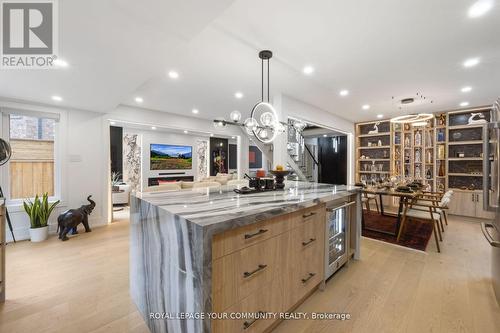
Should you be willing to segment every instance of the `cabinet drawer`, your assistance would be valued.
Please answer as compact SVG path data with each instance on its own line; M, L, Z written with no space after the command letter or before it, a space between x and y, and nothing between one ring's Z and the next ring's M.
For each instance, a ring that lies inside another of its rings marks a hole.
M313 207L304 209L291 215L291 220L292 228L300 227L305 224L321 220L325 221L325 210L324 205L319 205Z
M212 290L213 312L221 312L251 294L256 292L264 285L270 284L275 279L279 279L283 272L282 260L280 258L281 247L287 238L288 232L248 247L218 259L213 262L212 267Z
M225 232L214 236L212 244L212 260L216 259L234 252L278 235L286 231L290 227L288 221L290 214L275 218Z
M273 280L272 284L262 286L258 292L252 294L223 312L228 315L232 313L247 313L251 314L258 313L278 313L283 311L282 296L282 286L277 284L277 280ZM212 320L212 325L213 333L239 333L237 332L254 333L263 332L273 324L277 319L272 318L266 319L262 318L256 320L251 318L243 319L222 319Z
M305 224L301 227L292 230L288 250L288 261L290 273L286 279L286 288L287 292L285 302L285 307L289 308L294 305L313 289L323 280L324 272L324 261L325 237L324 224L317 222L313 224ZM311 238L316 240L311 242Z

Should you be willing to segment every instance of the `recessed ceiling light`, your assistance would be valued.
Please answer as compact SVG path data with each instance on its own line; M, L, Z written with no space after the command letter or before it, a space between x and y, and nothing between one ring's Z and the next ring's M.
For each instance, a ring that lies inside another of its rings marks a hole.
M232 136L231 139L235 139L235 136Z
M156 130L156 127L154 126L151 127L152 130Z
M471 58L469 59L468 59L463 62L463 66L467 68L473 67L479 64L480 60L479 58Z
M461 88L461 92L465 92L463 93L470 92L472 89L472 87L468 86L464 86L466 87Z
M307 75L309 75L313 73L314 71L314 67L307 65L309 66L305 66L303 69L303 73Z
M469 105L469 102L462 102L459 104L461 107L465 107Z
M323 137L327 137L327 134L323 134Z
M63 100L62 97L55 95L51 97L52 99L53 100L59 102Z
M62 67L64 68L69 66L69 65L65 60L58 58L53 61L53 64L58 67Z
M349 91L347 90L341 90L339 93L340 96L345 96L349 95Z
M179 73L176 71L172 70L168 72L168 76L172 79L177 79L179 77Z
M378 114L377 117L379 119L383 118L383 115L382 114Z
M481 0L477 1L469 7L468 14L469 18L475 18L479 17L483 15L490 10L493 6L493 1L491 0Z
M212 137L215 135L212 133L209 135Z
M188 131L186 130L182 131L185 133L183 134L188 134Z
M366 110L370 109L370 105L366 104L361 107L363 108L361 109Z
M234 94L235 98L239 99L243 98L244 94L243 96L243 93L238 91L239 92L237 92Z
M111 121L110 123L111 125L115 125L117 123L115 121Z
M198 114L199 112L199 110L197 109L192 109L192 113L194 114Z
M135 102L139 103L143 103L144 99L143 101L143 98L138 96L139 97L135 97Z

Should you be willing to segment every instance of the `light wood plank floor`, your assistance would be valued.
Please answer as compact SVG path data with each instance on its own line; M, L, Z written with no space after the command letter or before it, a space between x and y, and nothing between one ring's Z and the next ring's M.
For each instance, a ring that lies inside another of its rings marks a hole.
M441 254L436 253L432 238L426 254L367 239L362 240L362 259L339 271L328 283L324 292L318 291L296 310L304 312L337 312L350 313L352 319L347 321L285 321L274 330L280 333L315 332L500 332L500 310L495 301L490 281L490 249L482 235L478 224L452 218L445 234ZM91 234L81 234L62 244L54 237L40 245L23 242L7 245L7 302L0 306L0 332L148 332L128 293L128 222L123 221L96 229Z

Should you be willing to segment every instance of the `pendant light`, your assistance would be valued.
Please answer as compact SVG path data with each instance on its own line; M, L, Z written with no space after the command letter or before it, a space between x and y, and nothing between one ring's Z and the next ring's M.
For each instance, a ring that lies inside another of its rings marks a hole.
M246 119L244 123L247 133L251 133L260 141L267 144L273 142L277 135L283 131L283 126L280 126L277 113L274 108L270 103L270 68L269 61L272 57L273 53L269 50L264 50L259 52L259 57L261 60L261 101L256 104L252 109L250 118ZM264 87L265 63L267 66L267 102L264 98Z

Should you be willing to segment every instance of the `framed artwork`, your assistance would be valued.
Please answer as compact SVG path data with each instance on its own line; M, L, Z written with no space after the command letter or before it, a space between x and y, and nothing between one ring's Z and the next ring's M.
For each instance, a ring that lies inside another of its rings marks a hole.
M249 146L249 168L252 169L257 169L262 168L262 153L257 146Z

